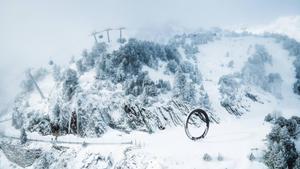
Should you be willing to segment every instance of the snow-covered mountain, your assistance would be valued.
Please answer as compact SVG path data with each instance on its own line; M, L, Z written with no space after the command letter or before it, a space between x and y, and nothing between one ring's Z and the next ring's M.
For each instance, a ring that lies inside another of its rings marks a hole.
M234 169L267 168L263 162L262 151L267 149L264 140L271 127L264 119L267 114L274 112L288 118L297 114L300 107L300 45L297 41L278 34L266 34L262 35L224 31L220 29L211 30L173 36L168 43L160 44L143 40L131 39L123 44L115 44L97 43L90 51L84 51L79 59L71 61L69 67L61 67L51 61L49 67L30 72L36 81L45 98L41 96L30 76L26 77L22 83L23 92L18 95L11 113L13 129L3 131L3 135L19 137L18 129L26 129L28 137L45 141L41 142L30 141L22 146L28 149L39 148L43 152L29 168L189 168L229 168ZM193 142L185 136L183 125L188 113L195 108L201 108L207 111L211 120L211 127L206 138L198 142ZM0 167L19 167L7 160L2 152ZM58 141L70 143L53 145L48 143L53 135L59 135ZM136 144L123 144L103 145L91 144L98 142L111 142L130 143L131 140ZM6 138L2 149L10 150ZM300 151L299 142L295 139L297 150ZM9 144L17 144L18 140L14 140ZM250 154L256 158L249 161ZM205 160L201 158L207 153ZM12 127L6 123L6 127Z
M244 28L241 30L237 30L240 31L248 31L255 34L272 33L276 33L286 35L297 40L299 43L300 39L300 16L296 16L291 16L281 17L276 20L275 21L265 25L250 26L250 27Z

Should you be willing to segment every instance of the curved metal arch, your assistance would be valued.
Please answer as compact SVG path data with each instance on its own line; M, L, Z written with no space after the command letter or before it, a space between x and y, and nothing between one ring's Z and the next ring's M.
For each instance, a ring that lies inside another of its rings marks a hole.
M195 141L203 138L207 135L209 128L209 118L207 114L204 110L200 109L196 109L192 111L188 116L185 123L185 132L188 137L192 140ZM194 114L197 113L203 122L204 121L206 124L206 128L204 132L203 132L201 136L195 137L191 135L189 130L188 128L188 124L190 119L193 114Z

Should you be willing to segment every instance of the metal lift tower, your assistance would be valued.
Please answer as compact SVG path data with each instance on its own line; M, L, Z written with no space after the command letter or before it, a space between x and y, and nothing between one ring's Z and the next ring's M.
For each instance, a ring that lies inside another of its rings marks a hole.
M109 31L113 30L110 28L106 28L108 29L103 30L103 33L105 30L107 34L107 38L109 44L110 42L110 40Z

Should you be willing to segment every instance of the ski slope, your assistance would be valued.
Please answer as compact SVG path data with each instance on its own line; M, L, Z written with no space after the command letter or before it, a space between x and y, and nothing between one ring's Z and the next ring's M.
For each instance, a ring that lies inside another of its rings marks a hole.
M77 157L68 163L68 168L78 169L85 164L81 162L88 157L90 153L99 153L104 156L112 156L115 161L120 161L127 157L123 152L129 148L129 154L134 154L136 158L131 158L135 164L130 167L135 168L179 168L220 169L224 168L243 169L264 168L262 164L256 161L252 162L248 160L248 155L252 152L258 157L262 156L260 150L264 148L264 141L265 135L269 128L268 124L265 124L261 118L252 117L246 115L239 119L233 119L229 122L224 122L218 125L213 123L206 138L196 142L189 140L186 136L183 128L179 127L158 132L154 134L149 134L142 132L133 132L129 134L125 134L120 132L114 131L109 132L101 138L93 139L83 138L79 138L75 136L63 136L58 138L58 141L72 142L75 140L78 142L108 142L112 140L115 142L128 140L133 141L134 145L89 145L83 148L82 145L66 144L56 144L69 147L76 151ZM30 133L28 137L48 141L49 143L30 142L28 147L35 148L41 147L44 150L50 150L52 145L51 136L41 136L36 133ZM10 162L1 159L0 168L9 168ZM212 161L205 162L202 158L205 152L212 156ZM218 161L217 157L219 153L224 157L224 161ZM0 158L5 159L4 154L0 153ZM18 137L18 131L15 131L15 136ZM12 132L7 132L6 135ZM250 149L256 149L253 151Z

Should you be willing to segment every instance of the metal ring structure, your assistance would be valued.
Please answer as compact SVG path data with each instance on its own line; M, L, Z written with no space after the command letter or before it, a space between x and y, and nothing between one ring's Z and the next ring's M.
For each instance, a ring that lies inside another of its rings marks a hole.
M192 111L188 116L186 120L185 127L185 132L188 137L192 140L195 141L203 138L207 135L209 128L209 118L207 114L204 110L200 109L196 109ZM199 137L192 136L189 130L189 120L191 120L191 116L194 115L198 115L201 120L206 123L206 128L204 132L203 131L202 135L198 136Z

